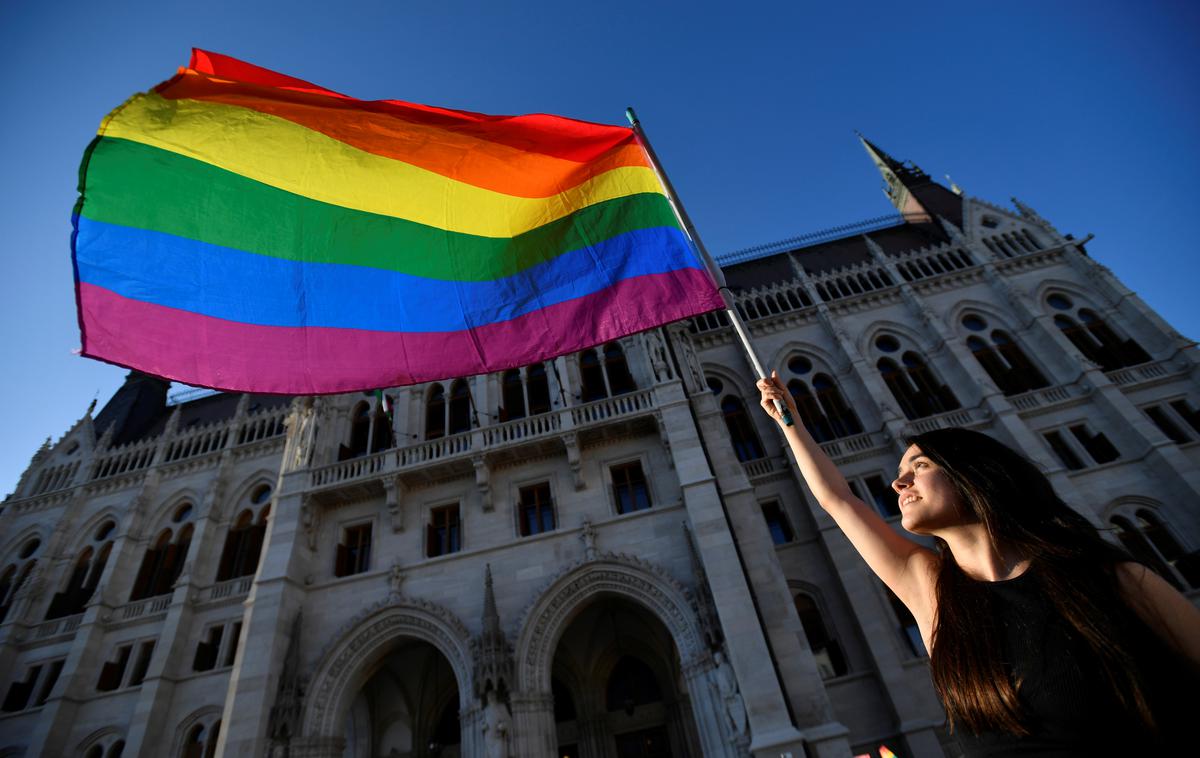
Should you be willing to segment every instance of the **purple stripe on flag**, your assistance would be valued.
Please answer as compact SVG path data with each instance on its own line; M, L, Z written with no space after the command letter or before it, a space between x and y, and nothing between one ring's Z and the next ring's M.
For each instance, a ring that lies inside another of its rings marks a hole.
M597 293L555 304L510 320L455 332L383 332L341 328L259 326L224 320L122 297L108 290L81 282L79 291L84 355L171 378L224 390L290 394L326 394L416 383L514 368L724 306L707 273L689 268L623 280Z

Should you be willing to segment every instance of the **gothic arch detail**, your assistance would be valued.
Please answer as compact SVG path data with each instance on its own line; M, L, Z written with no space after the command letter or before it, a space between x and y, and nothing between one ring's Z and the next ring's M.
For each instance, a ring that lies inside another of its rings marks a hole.
M302 729L306 737L335 737L341 734L345 714L358 690L370 673L375 663L384 657L398 638L410 638L429 643L448 660L457 681L461 706L466 709L472 691L471 676L470 634L464 624L448 609L426 600L401 596L376 603L357 615L334 635L333 641L322 650L312 676L303 708Z
M628 600L650 612L667 628L677 648L683 668L707 655L690 591L660 567L629 555L605 553L593 560L576 562L565 569L549 583L522 615L515 649L517 690L524 692L549 692L554 650L561 635L580 610L598 596L613 596Z

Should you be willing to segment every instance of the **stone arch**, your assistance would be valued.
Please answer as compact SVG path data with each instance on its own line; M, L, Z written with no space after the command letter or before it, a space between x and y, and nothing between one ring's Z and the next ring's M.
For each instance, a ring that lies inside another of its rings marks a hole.
M1045 300L1052 291L1059 290L1067 294L1076 301L1076 307L1084 306L1094 309L1108 309L1108 304L1098 303L1094 293L1082 284L1067 280L1055 278L1038 281L1033 293L1034 300L1040 312L1050 314L1059 313L1048 307Z
M182 487L166 497L145 522L151 538L161 532L164 527L172 527L171 516L176 509L185 502L190 503L193 508L193 515L189 518L193 521L201 517L200 509L204 502L203 495L190 487Z
M195 710L183 719L175 728L170 755L172 757L181 755L183 746L188 733L196 724L203 722L211 724L221 720L223 715L223 706L215 705L208 705ZM223 724L222 730L228 726Z
M358 615L340 630L319 657L304 704L301 731L307 737L336 737L341 735L344 717L360 688L371 676L398 639L414 639L431 644L449 663L457 681L461 709L469 706L472 690L472 671L470 651L470 635L466 627L452 612L440 605L420 599L402 597L376 604Z
M753 383L748 383L748 375L739 375L721 366L705 363L702 368L706 382L710 377L719 379L726 387L721 395L733 393L745 400L758 396ZM706 384L705 389L710 390Z
M278 484L278 472L265 469L260 469L242 477L241 483L234 489L226 500L225 505L236 505L246 499L260 485L270 486L272 499L275 497ZM239 510L236 508L225 510Z
M12 537L8 539L0 553L0 561L18 560L16 556L20 548L33 537L39 538L40 544L38 550L41 559L45 559L45 552L49 537L47 531L41 523L36 523L28 526Z
M861 355L865 357L868 363L874 364L873 356L880 354L874 349L874 344L877 338L885 334L895 337L901 342L902 347L906 342L910 349L915 349L924 356L930 355L934 350L934 342L917 330L905 324L888 320L878 320L869 324L860 332L857 347Z
M814 366L813 374L819 372L821 367L825 368L826 372L835 376L843 374L839 367L847 363L847 360L837 358L830 352L814 344L793 340L785 344L771 355L767 369L776 368L782 377L786 368L787 360L796 355L801 355L811 360Z
M114 742L124 737L124 732L120 729L114 726L107 726L94 731L77 744L75 753L79 755L86 755L87 751L94 747L94 746L107 743L110 739Z
M667 628L677 648L684 668L707 655L702 631L692 604L691 592L658 566L627 555L603 554L596 559L571 565L548 585L523 615L515 648L517 690L525 692L549 692L554 651L564 631L574 618L596 597L610 596L628 600L651 613Z
M1157 514L1164 510L1163 502L1147 496L1132 494L1126 494L1109 501L1101 510L1100 516L1106 525L1112 516L1117 515L1123 511L1145 508Z
M1013 334L1022 330L1021 324L1010 317L1011 315L995 304L975 299L968 299L955 302L946 314L948 327L957 335L964 336L970 333L961 323L963 317L971 313L976 313L985 317L989 324L989 329L1000 328Z
M112 520L115 526L113 532L107 539L114 541L122 535L122 520L120 512L112 506L106 506L96 513L89 517L77 531L73 537L72 546L68 555L73 556L85 547L93 542L93 538L98 527L106 520Z

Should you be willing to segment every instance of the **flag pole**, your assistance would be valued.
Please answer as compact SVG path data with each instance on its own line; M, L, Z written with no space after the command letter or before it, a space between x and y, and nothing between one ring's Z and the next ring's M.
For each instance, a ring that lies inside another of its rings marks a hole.
M753 368L760 378L768 378L767 373L751 341L749 332L737 309L722 272L708 252L658 159L656 154L633 108L629 106L626 110L626 116L646 153L652 167L664 189L679 222L716 283L725 306L725 311ZM780 401L776 399L775 406L786 426L793 426L793 420L787 407Z

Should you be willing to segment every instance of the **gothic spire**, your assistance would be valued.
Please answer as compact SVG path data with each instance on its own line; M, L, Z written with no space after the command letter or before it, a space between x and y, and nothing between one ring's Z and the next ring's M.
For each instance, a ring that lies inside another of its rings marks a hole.
M496 690L500 697L505 697L513 677L513 664L511 650L502 631L494 595L492 576L489 563L485 568L484 599L480 635L472 641L471 647L474 661L474 675L476 695L483 700L488 690Z
M932 220L929 212L913 193L914 189L931 183L929 176L913 163L899 161L871 142L860 133L856 133L864 148L884 179L884 191L894 206L912 222L928 222Z

